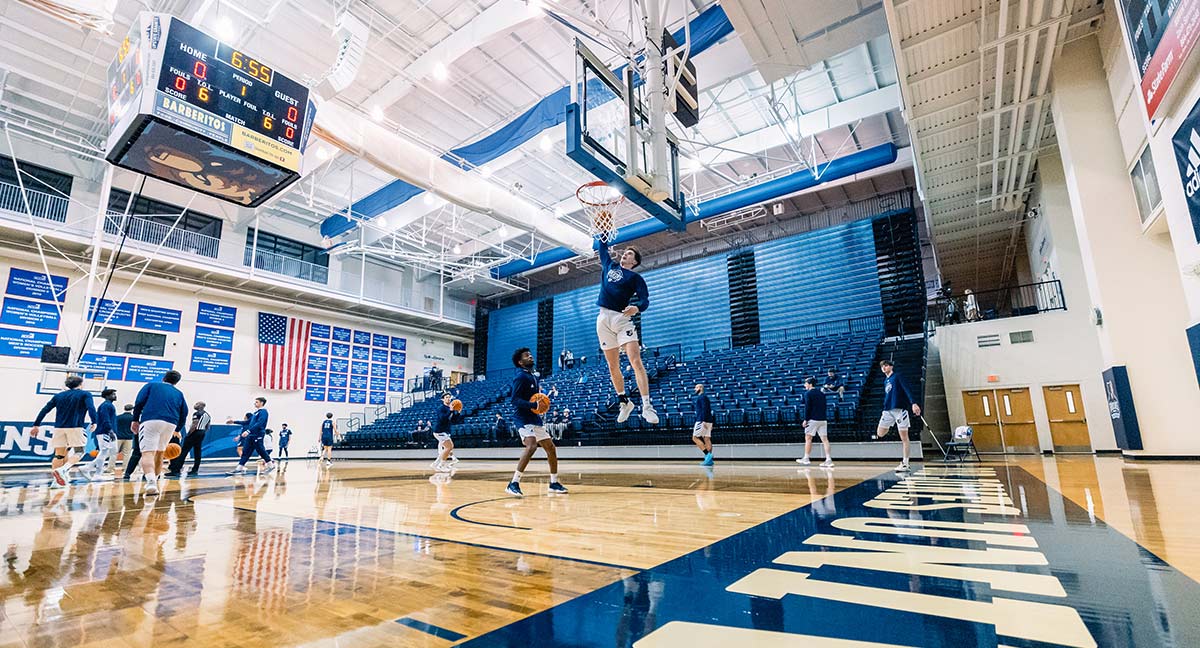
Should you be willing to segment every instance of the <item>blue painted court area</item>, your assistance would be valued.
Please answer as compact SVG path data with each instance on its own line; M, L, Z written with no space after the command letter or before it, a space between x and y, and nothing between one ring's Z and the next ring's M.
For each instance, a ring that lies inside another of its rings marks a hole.
M882 475L694 552L465 643L469 646L656 646L817 645L816 638L833 638L897 646L1200 646L1200 585L1019 468L963 469L929 467L903 483L894 473Z

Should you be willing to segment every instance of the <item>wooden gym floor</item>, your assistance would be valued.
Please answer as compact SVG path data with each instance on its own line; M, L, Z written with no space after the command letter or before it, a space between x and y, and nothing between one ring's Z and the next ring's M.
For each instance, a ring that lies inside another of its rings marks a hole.
M172 481L160 497L143 497L141 483L77 483L51 490L44 472L5 474L0 499L0 646L206 646L719 646L1013 645L1200 645L1200 517L1193 512L1200 463L1126 463L1115 457L1013 458L955 469L932 461L903 483L888 464L842 462L833 471L786 462L729 463L710 469L683 463L625 462L564 463L562 477L570 495L548 495L543 462L535 460L526 476L524 500L504 496L510 462L463 462L453 475L432 475L425 462L338 462L330 469L299 459L269 477L226 478L214 466L194 479ZM1050 620L1036 628L1013 625L1013 615Z

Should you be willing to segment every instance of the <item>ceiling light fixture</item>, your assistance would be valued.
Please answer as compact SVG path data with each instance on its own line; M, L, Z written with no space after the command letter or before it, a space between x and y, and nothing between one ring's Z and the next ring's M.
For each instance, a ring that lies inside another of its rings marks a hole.
M371 117L376 121L381 123L384 119L384 114L383 109L378 105L374 105L371 110Z
M457 255L462 253L462 250L461 245L456 245L452 248L453 253Z
M236 36L236 31L232 21L228 16L220 16L216 22L215 29L216 34L221 41L228 42L233 40Z
M434 63L432 70L432 75L434 79L440 82L447 80L449 74L447 66L441 62Z
M509 234L507 227L502 225L498 231L499 236L503 238L507 238Z
M478 170L484 179L490 178L492 174L492 170L487 165L478 167Z
M543 152L544 151L549 152L553 147L553 140L547 135L543 134L539 140L539 146Z

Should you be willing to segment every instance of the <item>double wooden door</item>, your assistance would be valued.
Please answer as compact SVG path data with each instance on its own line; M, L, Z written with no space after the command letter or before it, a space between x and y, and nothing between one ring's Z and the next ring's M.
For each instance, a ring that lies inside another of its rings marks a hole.
M1004 453L1036 453L1040 451L1029 388L1023 387L990 390L969 390L962 393L967 424L973 428L976 447L981 452Z

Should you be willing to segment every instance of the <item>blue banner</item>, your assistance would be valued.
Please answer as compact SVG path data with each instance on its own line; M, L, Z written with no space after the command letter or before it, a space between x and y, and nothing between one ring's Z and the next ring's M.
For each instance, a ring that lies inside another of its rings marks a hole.
M6 294L47 301L55 301L56 294L58 302L64 301L68 281L66 277L51 275L49 283L44 273L28 271L13 267L10 271L7 287Z
M349 361L345 359L335 358L331 358L329 362L329 370L332 372L349 373Z
M349 393L349 402L353 404L366 404L367 400L367 392L363 391L351 390Z
M324 371L328 368L329 358L322 356L309 355L308 357L307 368L310 370Z
M35 357L40 358L42 347L56 344L57 333L30 332L4 328L0 327L0 355L22 357Z
M131 382L151 382L159 380L165 373L173 368L173 361L157 359L128 358L125 379Z
M29 301L11 297L5 297L0 312L0 323L11 325L51 330L57 330L60 322L58 308L53 304Z
M198 324L231 328L235 326L237 309L235 307L199 302L198 306L197 319Z
M372 391L369 395L369 404L374 405L382 405L386 403L386 392L380 392Z
M390 363L397 365L404 365L406 362L406 354L402 352L392 352L390 355Z
M357 375L368 375L370 372L370 363L363 361L355 361L351 363L351 373Z
M340 373L329 373L328 383L329 387L339 387L344 388L348 386L349 382L349 378L348 374Z
M323 387L327 385L328 373L321 371L309 371L306 376L306 386L316 386Z
M388 391L395 392L404 392L404 379L388 379Z
M389 352L385 349L371 349L371 360L374 362L387 363L389 360Z
M374 363L370 365L370 376L385 377L388 375L388 365L384 364Z
M196 329L193 347L200 349L210 349L224 351L233 351L234 331L197 325Z
M363 346L353 346L351 353L351 357L356 360L370 360L370 348Z
M371 332L355 330L353 333L353 340L354 344L370 346L371 342Z
M398 337L391 337L391 344L390 348L394 350L402 351L406 350L406 338Z
M199 373L222 374L227 375L231 373L231 354L223 352L194 349L191 354L190 371Z
M350 356L351 349L350 344L334 343L330 344L330 354L335 357L345 358Z
M312 325L310 334L311 338L328 340L331 336L331 329L330 325L313 323Z
M101 370L107 371L107 380L123 380L126 359L124 356L90 353L85 353L80 359L79 366L86 369Z
M387 387L387 382L386 378L379 378L373 377L369 379L369 389L373 391L386 391Z
M327 401L330 402L342 403L346 402L347 396L347 390L343 388L330 388L327 393Z
M368 384L368 379L366 376L350 375L350 389L365 390Z
M310 339L309 346L309 353L319 355L329 355L330 345L328 341L316 339Z
M352 333L351 329L338 327L332 327L332 338L334 341L345 342L349 342L352 337Z
M305 401L317 401L324 402L326 399L326 390L322 387L307 387L305 391Z
M390 339L388 335L378 334L372 334L372 346L378 347L382 347L386 349L389 345Z
M136 309L135 322L135 328L158 331L179 332L182 311L138 304Z
M98 316L96 313L96 298L92 297L89 306L89 319L94 318L95 323L117 326L132 327L134 319L134 303L123 303L119 304L113 300L105 299L101 305Z
M405 374L405 370L403 366L397 365L390 365L388 375L391 378L403 380Z

